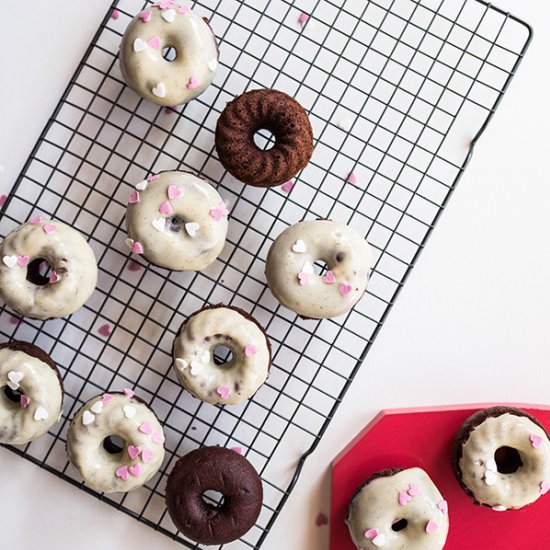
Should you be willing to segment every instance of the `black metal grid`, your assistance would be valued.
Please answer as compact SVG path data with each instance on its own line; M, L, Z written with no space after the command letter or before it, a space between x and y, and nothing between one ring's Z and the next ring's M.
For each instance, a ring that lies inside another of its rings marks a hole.
M96 496L193 549L198 547L177 533L164 508L164 481L176 458L202 444L240 446L262 476L266 498L256 527L230 548L259 548L297 480L306 457L315 449L388 313L469 160L475 144L496 109L529 44L532 29L514 17L480 0L197 0L192 7L209 18L221 42L221 64L213 86L197 100L172 112L139 100L122 82L116 57L120 38L131 17L147 5L141 0L122 0L113 4L121 15L115 21L109 11L31 154L1 212L0 234L4 236L36 212L70 223L87 235L100 263L99 287L85 307L68 319L43 322L16 319L4 306L0 311L1 336L29 340L49 352L61 367L67 392L62 420L47 436L15 452L90 493L66 461L65 430L75 410L92 395L130 385L154 407L167 433L167 456L160 471L143 489L127 495ZM229 240L219 260L202 273L171 273L130 257L124 244L124 210L132 185L152 172L178 168L194 171L214 182L231 207ZM278 305L264 285L264 258L273 239L287 226L303 218L328 217L351 225L367 236L377 255L367 295L349 315L334 320L304 321ZM270 379L249 403L226 408L199 403L181 390L171 370L170 351L175 331L190 313L208 303L224 301L247 309L266 327L273 343L274 365ZM224 172L213 149L213 128L227 100L249 88L274 87L294 95L310 113L317 141L315 155L290 192L245 187ZM114 327L109 338L97 333L105 322ZM303 28L297 21L302 10L312 17ZM345 181L351 171L357 175L357 185Z

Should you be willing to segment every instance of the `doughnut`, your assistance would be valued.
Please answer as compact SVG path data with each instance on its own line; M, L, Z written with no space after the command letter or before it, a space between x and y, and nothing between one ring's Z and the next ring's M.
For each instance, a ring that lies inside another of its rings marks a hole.
M546 430L534 417L519 409L511 407L497 406L479 411L466 420L457 433L453 455L453 469L460 485L476 504L490 507L496 511L519 509L534 502L542 495L550 490L550 442Z
M37 215L30 221L11 232L0 245L0 297L13 309L24 316L42 320L67 316L78 310L86 301L95 289L97 281L97 263L93 251L79 232L64 223L48 220ZM45 262L51 271L49 277L44 276L42 262Z
M368 244L359 233L348 226L328 220L301 221L283 231L272 244L267 255L265 273L270 290L280 303L305 318L318 319L333 317L347 313L359 300L365 291L373 261L373 255ZM314 271L314 262L325 262L327 270L323 275L317 275Z
M0 344L0 385L2 389L0 402L0 444L26 444L45 434L60 419L63 396L63 386L60 374L55 364L48 354L38 347L28 342L12 341L12 342Z
M228 224L228 209L219 193L207 182L189 173L172 171L153 176L137 184L135 189L129 197L126 218L128 237L126 243L134 253L143 254L149 261L158 266L177 271L200 271L215 261L224 247Z
M361 550L375 550L379 548L386 550L440 550L444 547L449 528L448 505L435 485L426 472L419 468L402 469L397 468L379 472L369 477L365 483L359 487L351 501L346 521L354 544Z
M151 408L133 394L131 390L125 388L124 393L116 392L95 396L82 406L73 417L67 433L67 450L70 462L79 472L86 483L96 491L107 493L132 491L142 486L156 474L163 462L165 437L163 430Z
M213 80L218 64L219 53L216 39L206 19L201 17L185 6L181 6L174 1L164 1L155 3L137 15L129 24L123 36L120 48L120 66L122 74L127 83L138 95L151 102L159 105L172 106L186 103L203 93ZM164 57L162 52L170 47L176 56L172 61Z
M182 326L174 341L173 350L174 368L181 384L195 397L212 404L236 404L251 398L267 378L271 363L271 345L263 328L252 316L237 307L220 305L208 306L192 314ZM220 365L215 361L214 352L219 345L231 350L232 358Z
M241 182L259 187L273 187L287 182L308 164L313 152L313 131L307 114L303 108L295 99L280 91L269 89L261 89L245 93L228 103L217 122L215 137L215 144L219 159L225 169ZM275 144L271 149L262 150L254 142L255 133L263 129L273 133Z
M183 535L198 543L209 545L226 544L238 539L253 527L261 511L263 492L261 479L249 461L235 451L220 447L203 447L189 453L177 461L167 480L166 491L166 502L168 511L173 522ZM203 494L208 490L220 492L224 498L222 504L217 506L203 501Z

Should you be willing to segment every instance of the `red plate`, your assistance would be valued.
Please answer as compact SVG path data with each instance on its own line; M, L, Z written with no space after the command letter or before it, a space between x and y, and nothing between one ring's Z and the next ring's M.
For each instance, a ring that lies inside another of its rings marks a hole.
M356 550L344 521L350 500L356 488L371 474L383 469L397 467L407 468L416 466L425 469L449 503L450 530L445 550L550 550L550 493L532 505L518 511L496 512L488 508L475 506L458 485L452 470L451 459L452 445L456 434L462 423L473 413L494 405L482 404L414 409L398 409L382 411L350 444L333 462L332 473L332 502L330 540L330 550ZM550 406L503 404L520 408L534 416L550 431Z

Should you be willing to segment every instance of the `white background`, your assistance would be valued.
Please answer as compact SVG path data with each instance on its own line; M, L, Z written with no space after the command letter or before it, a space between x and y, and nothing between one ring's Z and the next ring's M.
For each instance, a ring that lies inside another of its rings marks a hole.
M478 146L472 162L365 363L315 454L309 459L299 483L265 545L265 550L323 550L328 548L328 527L315 527L315 516L329 510L329 465L334 456L380 410L386 408L476 402L507 402L550 403L550 194L548 160L550 156L548 70L550 6L547 0L499 0L496 4L535 25L535 40L496 116ZM111 0L34 2L3 2L0 23L0 194L8 192L109 5ZM35 548L125 549L134 547L181 548L176 544L1 448L0 467L2 545Z

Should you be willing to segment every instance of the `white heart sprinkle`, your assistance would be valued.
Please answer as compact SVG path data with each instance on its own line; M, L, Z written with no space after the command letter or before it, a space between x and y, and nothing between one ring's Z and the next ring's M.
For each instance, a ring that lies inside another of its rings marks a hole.
M83 425L87 426L95 421L95 417L90 411L86 410L83 414L82 417L82 421Z
M8 268L12 269L17 263L18 257L16 256L4 256L3 258L3 262Z
M346 118L341 120L337 123L338 127L347 132L351 130L353 122L351 118Z
M183 359L179 358L176 358L175 360L176 368L179 370L183 370L189 367L188 362Z
M484 478L485 484L490 486L495 484L497 480L497 476L495 472L488 470L485 474Z
M140 191L144 191L147 187L148 186L148 182L147 180L143 180L135 185L135 189Z
M499 512L506 511L507 509L507 507L502 505L492 506L492 510Z
M174 9L169 9L167 10L166 10L161 13L161 17L166 21L170 23L174 21L176 13Z
M100 414L102 411L103 407L103 403L100 399L100 401L98 401L91 406L90 409L93 413Z
M292 247L293 252L298 253L305 253L307 249L305 242L301 239L300 239L296 241L296 242Z
M201 373L204 369L204 365L201 363L197 361L192 361L191 364L191 376L195 376Z
M497 472L497 465L495 460L494 459L490 459L486 464L486 469L493 472Z
M375 546L380 547L384 546L386 543L386 535L382 533L379 533L372 541L372 542Z
M192 222L188 223L186 223L185 226L186 232L190 235L188 236L194 237L199 228L199 224Z
M135 39L133 47L135 52L140 52L146 50L148 46L146 42L140 38L139 37Z
M215 72L217 70L218 64L218 60L214 58L215 59L211 59L208 63L208 68L211 72Z
M38 407L34 415L34 420L38 421L47 419L49 415L47 410L46 409L42 407Z
M302 268L301 272L304 273L308 274L312 274L314 273L314 269L312 264L308 262L306 262Z
M123 408L123 410L124 414L127 419L131 419L136 413L137 412L135 408L129 405L125 405Z
M209 351L205 351L201 357L200 356L200 361L204 364L209 363L211 356Z
M15 384L17 384L22 380L24 376L22 372L16 371L10 371L8 374L8 379Z
M133 239L127 238L125 241L126 246L129 246L127 247L132 248L135 242Z
M166 219L164 218L156 218L151 222L154 229L155 229L160 232L164 232L166 225Z
M164 98L166 94L166 87L164 83L160 82L156 86L152 88L152 93L156 96L160 98Z

